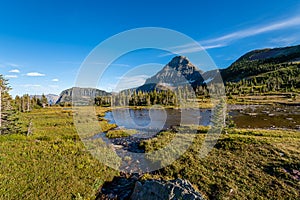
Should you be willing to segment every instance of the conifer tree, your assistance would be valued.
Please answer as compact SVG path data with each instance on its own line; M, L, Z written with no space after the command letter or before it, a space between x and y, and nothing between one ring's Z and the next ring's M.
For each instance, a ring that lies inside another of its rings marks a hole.
M5 80L1 74L0 76L0 135L2 134L6 134L15 133L19 132L18 122L16 114L16 110L14 107L14 103L9 93L10 88L6 79Z

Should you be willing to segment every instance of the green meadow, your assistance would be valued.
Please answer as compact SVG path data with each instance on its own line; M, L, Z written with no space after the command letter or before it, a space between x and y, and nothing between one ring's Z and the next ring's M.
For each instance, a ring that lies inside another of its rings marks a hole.
M180 133L186 132L183 137L188 137L192 130L198 129L193 143L181 157L170 165L152 173L143 175L141 179L157 178L169 179L180 178L188 179L208 199L295 199L300 198L300 184L299 180L300 158L300 132L291 130L254 130L229 128L226 134L222 134L212 151L204 159L199 157L201 147L209 127L194 127L183 127ZM94 199L99 188L106 181L110 181L115 176L119 176L119 172L103 165L86 150L76 131L73 120L74 113L69 109L58 107L39 109L19 114L19 119L22 123L23 135L19 134L1 135L0 140L0 199ZM143 141L139 146L147 152L151 152L166 146L175 136L175 132L162 132L154 138ZM113 138L127 136L135 132L131 130L121 130L111 131L115 126L102 119L104 112L109 109L97 107L96 111L100 126ZM30 126L31 132L27 136L28 126Z
M24 132L26 132L30 121L32 122L32 132L29 136L17 134L9 135L1 135L0 140L1 144L0 149L0 199L94 199L98 188L106 181L110 180L116 175L118 175L117 171L111 169L105 166L96 159L95 160L85 148L77 133L73 123L72 112L61 108L47 108L34 110L30 112L20 114L20 119L23 125Z

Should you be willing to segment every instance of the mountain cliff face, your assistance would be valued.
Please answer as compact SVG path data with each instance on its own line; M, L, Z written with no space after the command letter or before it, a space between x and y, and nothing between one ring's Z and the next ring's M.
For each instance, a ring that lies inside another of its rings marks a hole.
M182 56L176 56L166 65L165 65L163 69L156 74L150 78L146 80L145 84L137 88L137 90L147 91L160 90L170 89L176 87L187 84L191 84L193 87L199 85L203 83L203 79L201 75L202 71L201 71L190 62L186 57Z
M63 103L72 103L73 98L75 97L74 101L75 101L80 104L87 104L91 101L93 101L96 96L108 96L112 94L105 91L93 88L86 88L72 87L74 88L67 89L61 92L61 93L56 103L56 104Z

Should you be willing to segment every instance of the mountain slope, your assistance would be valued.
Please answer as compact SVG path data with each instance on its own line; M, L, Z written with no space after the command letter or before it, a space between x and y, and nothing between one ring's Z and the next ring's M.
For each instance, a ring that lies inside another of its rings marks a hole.
M93 88L86 88L72 87L72 88L62 91L56 103L56 104L65 103L72 103L73 97L75 97L74 101L75 101L80 104L89 104L89 102L94 101L94 98L98 96L108 96L112 94L105 91Z
M295 46L287 47L280 48L268 49L255 50L247 53L242 56L230 66L228 68L221 70L221 74L225 82L235 82L255 76L261 76L261 74L270 72L289 67L295 63L295 62L300 61L300 45Z
M203 79L201 75L202 71L201 71L190 62L186 57L182 56L176 56L161 70L158 73L151 77L146 80L145 84L137 88L137 91L141 90L142 91L163 90L169 89L188 84L191 84L193 88L194 87L202 84L204 80Z

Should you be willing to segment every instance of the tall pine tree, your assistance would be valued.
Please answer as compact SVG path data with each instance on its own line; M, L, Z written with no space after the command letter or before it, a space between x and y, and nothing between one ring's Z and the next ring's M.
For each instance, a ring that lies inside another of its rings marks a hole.
M16 111L13 105L13 101L9 93L10 88L6 79L1 75L0 76L0 135L3 134L15 133L19 132L18 119L17 121Z

